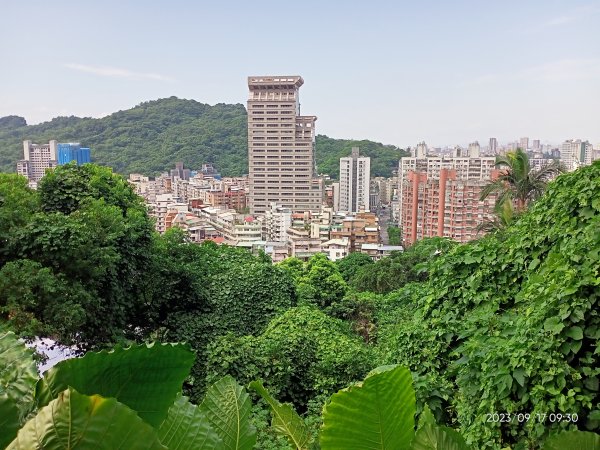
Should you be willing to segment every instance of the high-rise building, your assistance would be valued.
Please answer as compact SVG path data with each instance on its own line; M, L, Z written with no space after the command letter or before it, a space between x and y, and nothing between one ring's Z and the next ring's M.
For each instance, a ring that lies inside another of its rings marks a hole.
M46 169L53 168L57 166L57 148L58 144L56 140L50 140L48 144L37 145L28 140L23 141L24 154L24 158L17 163L17 173L28 178L31 186L35 187L40 179L44 176Z
M300 116L299 88L305 83L300 76L250 76L248 80L249 93L248 106L249 199L249 205L251 214L264 214L272 202L286 208L291 208L293 212L319 211L322 203L323 193L323 181L316 176L315 151L315 126L316 116Z
M576 170L580 166L592 164L593 156L593 146L587 141L583 141L579 140L567 140L561 145L560 156L561 161L568 171Z
M91 158L90 149L86 147L81 147L80 143L59 143L57 149L58 161L58 165L69 164L67 163L75 162L79 165L91 162Z
M527 151L529 147L529 138L527 137L522 137L520 140L519 146L523 151Z
M359 147L354 147L351 151L351 156L340 158L340 211L349 212L370 211L370 157L359 156Z
M399 220L403 233L403 241L407 246L424 237L443 236L463 242L473 239L477 236L477 226L485 220L493 211L493 197L481 203L479 197L482 189L495 175L495 157L481 157L478 153L478 146L472 145L469 149L455 148L452 157L402 158L400 162L398 190L399 200Z
M489 139L489 149L491 154L497 154L497 138L493 137Z
M540 140L538 139L534 140L533 139L532 147L533 151L538 151L538 152L542 150L540 142Z

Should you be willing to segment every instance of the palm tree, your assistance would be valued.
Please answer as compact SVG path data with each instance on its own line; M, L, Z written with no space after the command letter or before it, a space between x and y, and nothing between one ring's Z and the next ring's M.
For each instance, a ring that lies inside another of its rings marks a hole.
M481 195L481 200L485 200L490 195L494 193L498 195L496 201L496 210L501 211L505 202L513 203L516 207L516 212L521 213L530 202L534 201L542 195L549 181L565 170L559 161L555 161L537 170L531 170L528 154L519 147L515 152L510 152L503 156L497 156L496 166L502 169L498 178L483 188Z
M477 232L490 233L505 229L517 216L512 201L506 201L501 204L496 204L494 211L495 215L492 218L481 223L477 227Z

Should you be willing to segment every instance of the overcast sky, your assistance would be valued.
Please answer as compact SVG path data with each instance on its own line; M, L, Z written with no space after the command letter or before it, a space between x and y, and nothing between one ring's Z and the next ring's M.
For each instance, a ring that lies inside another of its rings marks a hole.
M306 82L301 89L302 113L318 116L317 132L338 138L369 139L404 147L422 140L433 146L464 144L478 139L484 146L493 135L502 143L526 136L555 144L569 138L582 138L600 145L600 1L519 0L435 1L312 1L213 1L172 0L32 1L7 0L0 3L0 116L15 114L24 116L29 123L38 123L59 115L100 116L150 100L174 95L207 103L246 103L248 75L301 75Z

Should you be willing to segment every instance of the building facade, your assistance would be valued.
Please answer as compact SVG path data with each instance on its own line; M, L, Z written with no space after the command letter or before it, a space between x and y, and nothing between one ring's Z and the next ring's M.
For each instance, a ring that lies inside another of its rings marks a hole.
M591 164L593 157L593 146L587 141L577 140L567 140L561 145L560 156L561 161L568 171L576 170L578 167Z
M351 155L340 159L340 185L339 210L350 213L370 210L370 157L360 157L358 146L351 149Z
M44 175L46 170L57 166L57 156L58 142L55 140L50 140L48 144L35 144L28 140L23 141L24 158L17 163L17 173L28 178L31 186L35 187L37 183Z
M58 143L57 149L58 165L62 165L74 162L78 165L80 165L91 162L91 157L90 148L85 147L81 147L80 143Z
M320 211L323 195L323 181L316 177L315 152L315 126L316 116L300 116L299 88L305 83L300 76L250 76L248 80L249 93L248 106L249 201L250 213L255 214L264 214L272 201L295 212Z
M403 235L403 244L409 245L422 238L435 236L448 237L462 242L476 238L478 225L488 219L493 212L494 198L490 197L484 202L479 201L481 190L498 173L495 167L496 157L483 157L479 155L479 146L472 145L469 149L455 148L452 157L414 157L401 159L399 169L398 196L399 194L398 216Z

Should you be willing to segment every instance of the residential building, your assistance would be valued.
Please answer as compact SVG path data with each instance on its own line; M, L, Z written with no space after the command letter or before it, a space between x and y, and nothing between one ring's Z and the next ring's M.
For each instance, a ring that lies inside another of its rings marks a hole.
M529 138L527 137L522 137L520 140L519 146L523 151L527 151L529 148Z
M17 164L17 173L28 178L30 186L36 187L38 182L44 175L47 169L53 168L57 166L57 150L58 144L56 140L50 140L48 144L35 144L28 140L23 141L24 157Z
M322 243L320 239L311 237L309 231L307 230L296 228L290 228L287 230L288 238L288 255L291 257L295 257L303 260L307 260L312 256L318 253L321 253L321 247Z
M540 142L540 140L538 139L534 140L533 141L532 146L532 150L535 152L541 151L542 150Z
M361 245L367 243L378 244L380 240L378 218L374 213L366 212L358 213L354 216L349 216L343 219L341 225L337 226L332 226L330 234L331 239L347 239L349 242L348 252L360 251Z
M228 208L234 209L239 212L243 211L247 206L247 195L244 189L225 184L220 190L208 190L204 192L205 203L215 207Z
M361 247L360 252L369 255L374 261L378 261L384 257L390 256L392 252L396 251L401 252L404 250L402 246L397 246L377 244L362 244Z
M477 237L477 226L489 217L493 210L493 198L480 203L479 198L481 190L497 173L495 166L496 157L480 157L478 143L472 143L467 150L456 146L451 157L446 157L402 158L400 162L398 190L398 219L403 232L403 242L409 245L424 237L445 236L464 242Z
M270 257L273 263L277 263L282 261L288 257L288 246L287 242L256 241L252 243L251 252L256 255L261 251L262 251Z
M274 202L295 212L320 211L323 195L323 180L316 177L315 150L315 128L316 116L300 115L299 89L305 81L299 76L250 76L248 80L249 93L248 104L249 203L250 211L254 215L266 213L270 203Z
M292 225L292 209L279 206L275 203L270 203L270 209L266 212L262 222L263 226L263 237L266 241L287 242L287 231Z
M591 164L593 157L593 146L587 141L577 140L567 140L561 145L560 156L561 161L568 171L572 171L582 166Z
M329 260L336 261L343 258L349 254L350 241L346 238L337 239L332 239L325 242L321 245L322 252L326 254Z
M439 172L437 177L430 177L427 172L410 171L405 179L402 188L402 207L400 214L404 245L411 245L421 238L438 236L451 238L459 242L467 242L477 237L479 225L492 217L495 199L493 195L481 202L480 197L482 190L491 180L497 176L498 170L493 170L489 179L462 177L457 169L442 168Z
M340 191L339 210L349 213L363 211L369 211L370 207L370 157L360 157L358 146L351 149L351 156L340 158Z
M86 147L81 147L80 143L58 143L57 149L58 165L67 164L74 161L78 165L80 165L91 162L91 158L90 149Z

